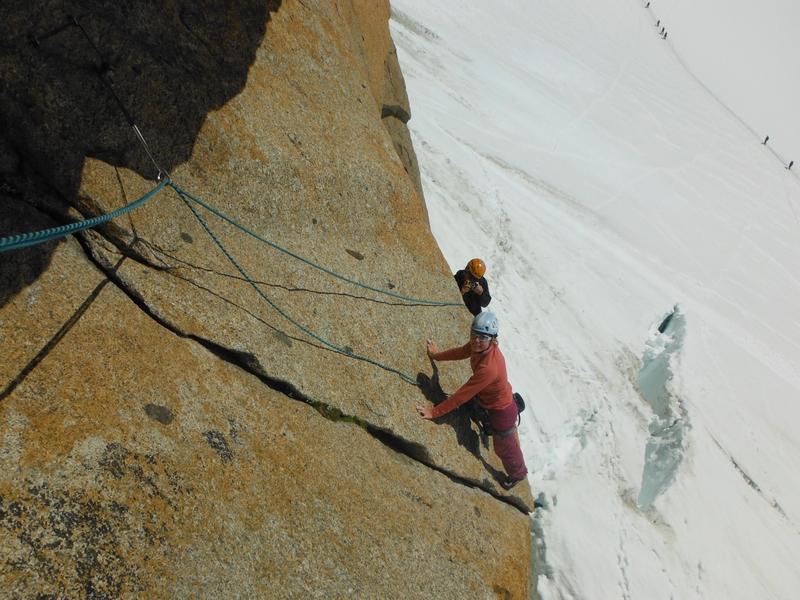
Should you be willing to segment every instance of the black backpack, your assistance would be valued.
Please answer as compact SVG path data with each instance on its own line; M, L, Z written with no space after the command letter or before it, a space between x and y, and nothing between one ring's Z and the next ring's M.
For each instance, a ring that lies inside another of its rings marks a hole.
M525 409L525 401L519 393L515 392L514 391L513 396L514 400L517 406L518 412L518 426L521 421L521 417L519 416Z

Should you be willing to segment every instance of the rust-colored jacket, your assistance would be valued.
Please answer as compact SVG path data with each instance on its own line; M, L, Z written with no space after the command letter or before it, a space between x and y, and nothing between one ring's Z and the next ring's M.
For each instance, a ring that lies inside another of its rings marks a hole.
M445 401L432 409L431 413L433 418L440 417L468 401L475 395L479 395L479 404L486 409L497 410L505 408L514 402L512 394L512 388L508 381L505 360L499 348L493 345L485 353L472 355L471 346L468 342L466 345L437 353L433 356L434 360L439 361L461 360L469 358L473 374L467 382Z

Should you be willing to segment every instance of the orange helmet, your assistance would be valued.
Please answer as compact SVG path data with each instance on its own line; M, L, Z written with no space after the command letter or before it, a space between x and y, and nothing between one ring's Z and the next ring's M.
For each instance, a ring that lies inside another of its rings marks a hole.
M478 258L473 258L467 265L467 269L474 277L479 278L483 277L486 270L486 265L482 260Z

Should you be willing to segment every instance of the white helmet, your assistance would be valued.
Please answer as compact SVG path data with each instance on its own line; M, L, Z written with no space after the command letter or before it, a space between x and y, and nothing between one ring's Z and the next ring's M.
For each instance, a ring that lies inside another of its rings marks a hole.
M471 329L478 333L489 335L495 337L498 335L499 327L497 318L493 312L482 312L474 317Z

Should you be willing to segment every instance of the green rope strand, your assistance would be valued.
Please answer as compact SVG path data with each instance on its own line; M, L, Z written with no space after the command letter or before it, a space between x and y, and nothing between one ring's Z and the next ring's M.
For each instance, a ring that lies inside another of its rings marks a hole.
M464 303L434 301L421 299L415 299L372 287L350 279L315 263L275 244L253 232L226 215L185 191L173 183L168 184L186 201L186 198L190 199L231 224L253 237L275 249L330 275L357 286L371 291L417 304L435 306L456 306L461 307Z
M132 203L108 214L63 226L35 232L0 238L0 252L22 248L42 243L97 226L114 218L125 214L142 205L157 194L167 185L173 188L228 259L257 292L266 301L281 315L309 336L339 353L373 365L398 375L412 385L419 386L417 381L403 372L338 346L317 335L296 321L272 301L231 255L193 206L190 200L198 204L232 225L271 247L334 277L362 288L381 294L421 305L438 306L461 306L461 303L432 301L412 298L379 289L357 282L323 267L267 240L182 189L165 177L157 186Z
M418 382L405 373L374 360L359 355L337 346L317 335L299 323L286 313L269 298L260 287L234 259L189 201L184 192L176 186L172 186L206 231L234 266L266 302L285 318L308 335L334 350L346 356L363 361L398 375L412 385L419 386ZM216 214L220 214L212 209L208 209ZM204 206L203 202L197 202Z

